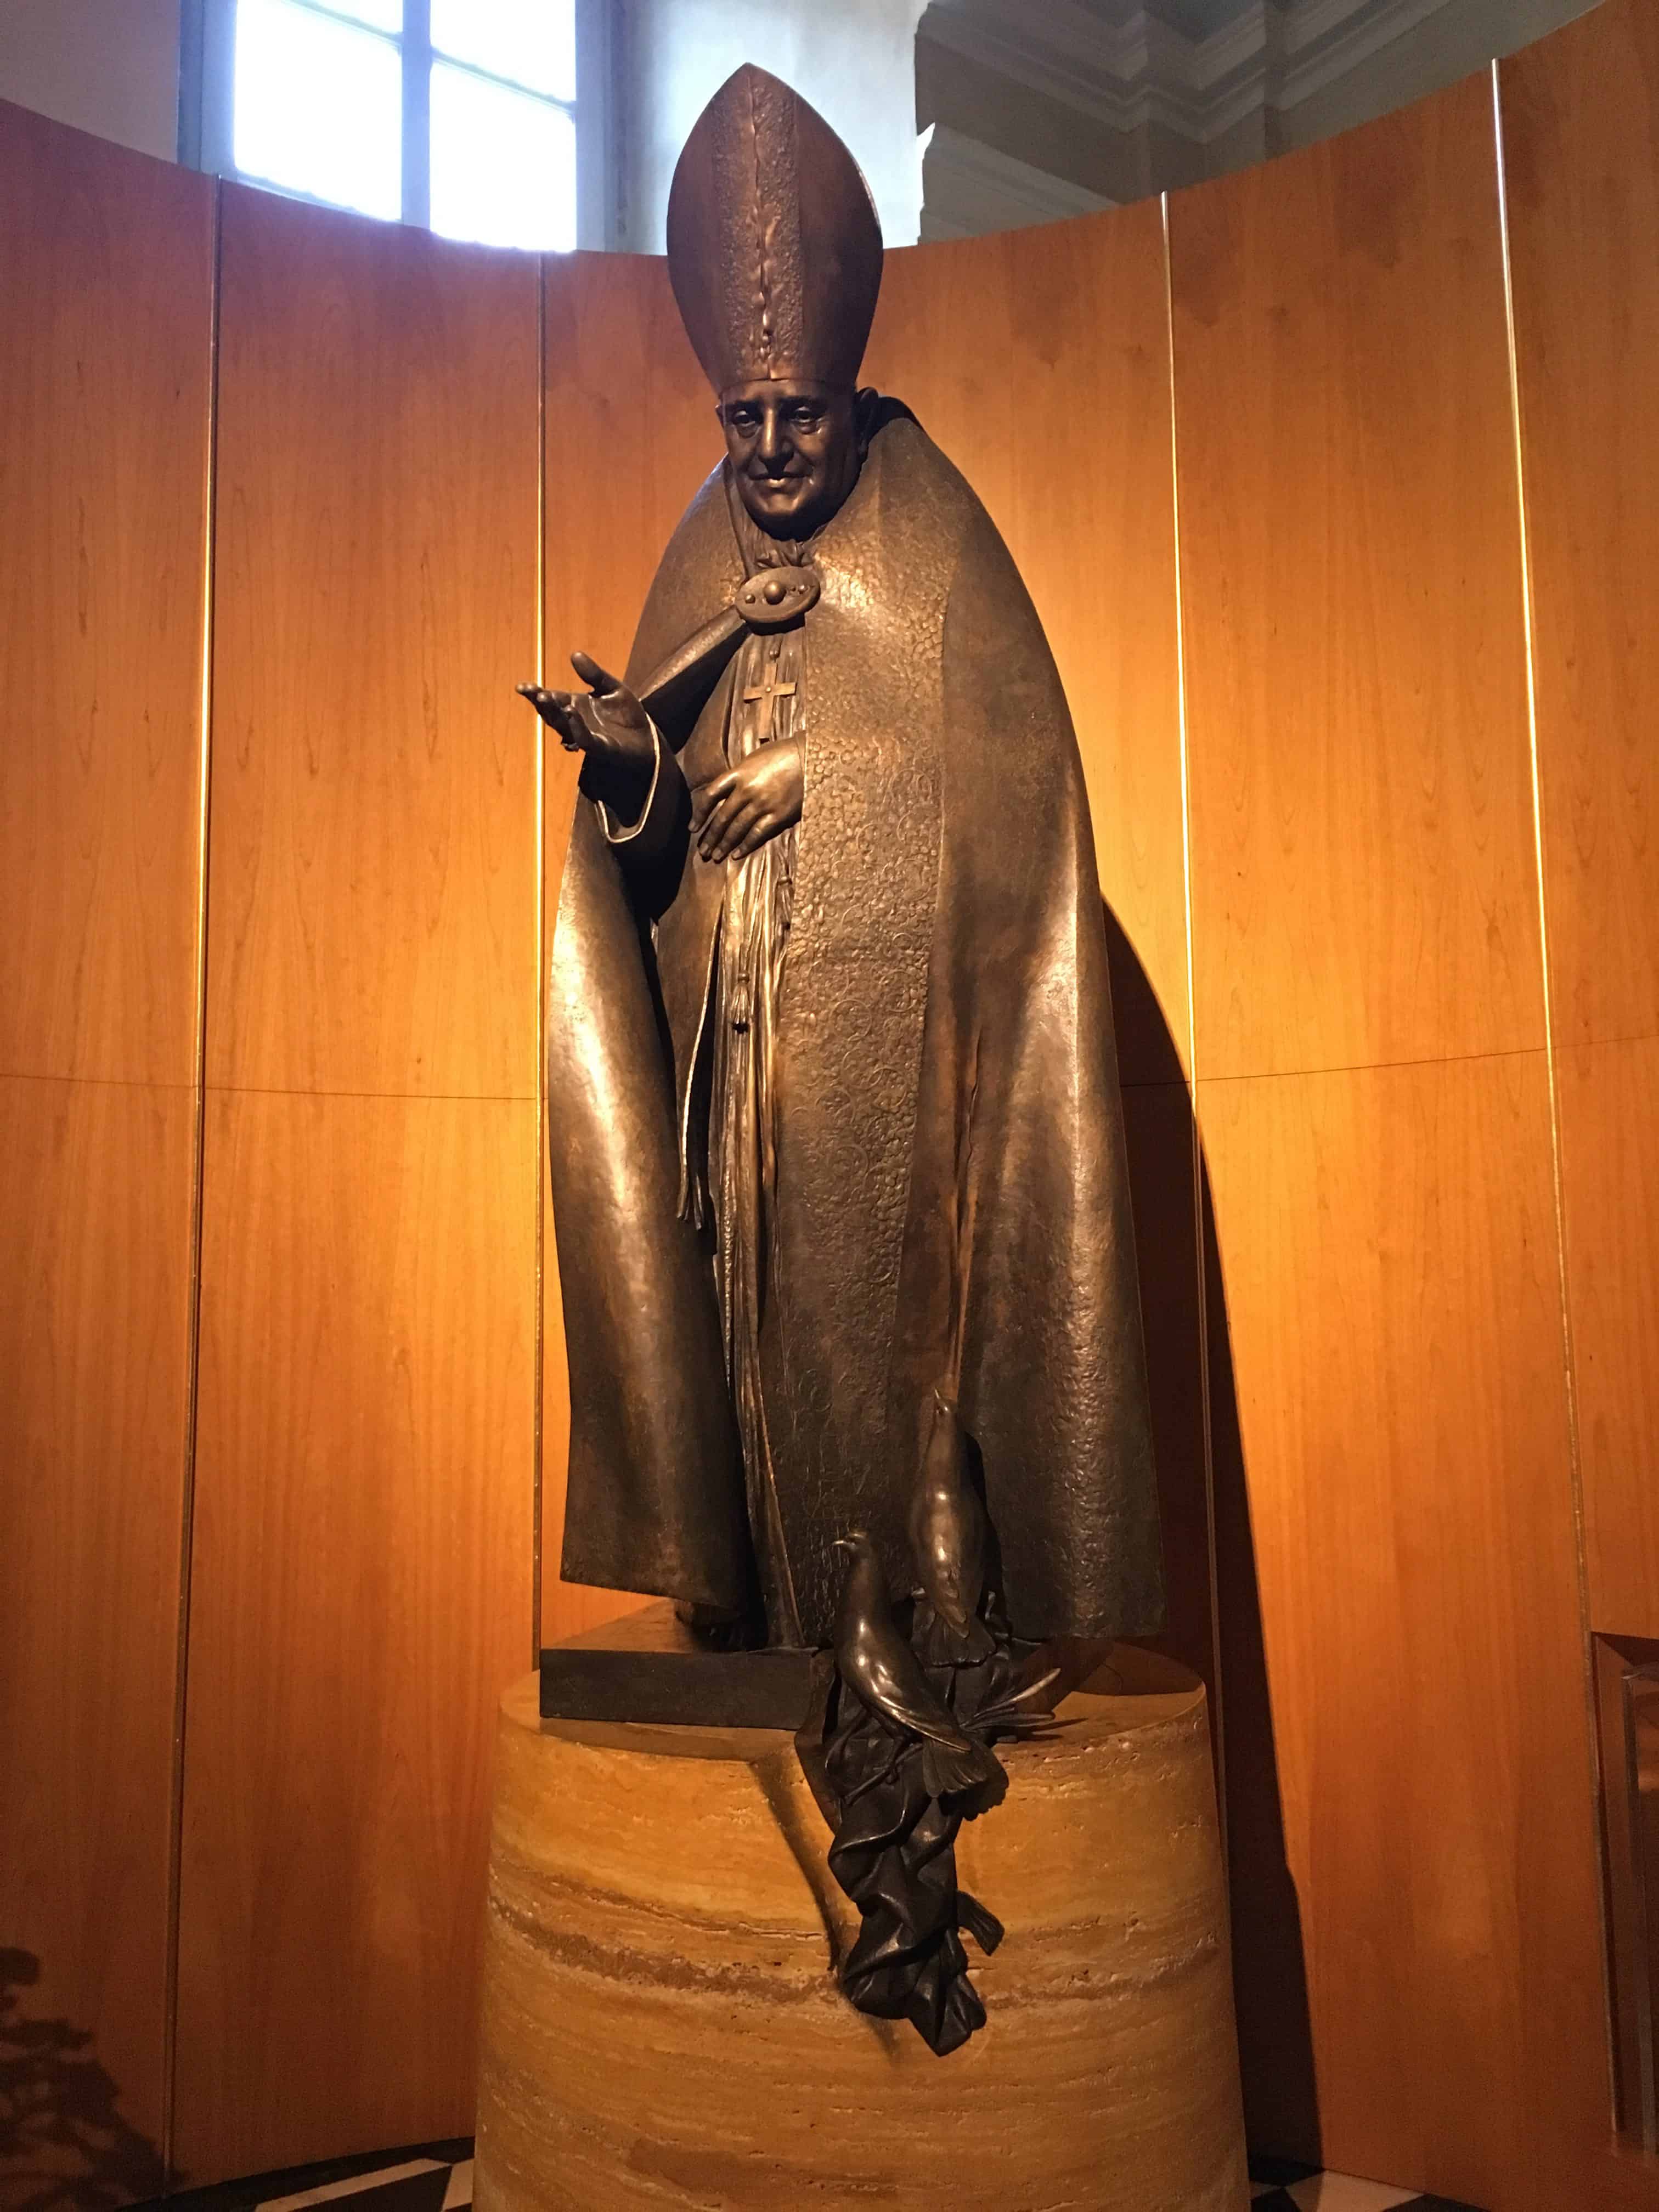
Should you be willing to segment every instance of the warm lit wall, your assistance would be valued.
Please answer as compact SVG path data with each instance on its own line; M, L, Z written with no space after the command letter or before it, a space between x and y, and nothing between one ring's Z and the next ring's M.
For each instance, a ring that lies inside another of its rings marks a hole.
M230 185L221 207L200 1347L179 1907L176 2157L185 2172L217 2176L467 2130L490 1717L500 1686L530 1662L536 1474L537 740L512 682L533 666L536 638L538 281L533 259L474 251Z
M1221 1549L1222 1614L1253 1567L1273 1735L1229 1736L1240 1970L1257 2112L1310 2099L1332 2163L1484 2205L1534 2203L1565 2137L1582 2144L1605 2128L1596 1881L1551 1137L1552 1109L1532 792L1522 556L1492 89L1480 78L1357 134L1173 201L1170 217L1192 846L1195 1072L1219 1266L1212 1290L1212 1399L1235 1402L1254 1558ZM1273 1887L1277 1841L1296 1889L1314 2066L1308 2082L1261 2002L1266 1960L1251 1899ZM1250 1818L1264 1761L1275 1756L1279 1839ZM1240 1472L1218 1451L1218 1486Z
M203 723L202 642L212 277L211 189L206 180L6 107L0 110L0 2036L10 2113L53 2108L59 2085L76 2082L69 2142L18 2140L27 2163L81 2173L84 2154L133 2194L158 2186L166 2122L176 1673L189 1405ZM123 2136L98 2134L100 2084L76 2063L95 2062L118 2092ZM12 2007L42 2026L32 2045L13 2045Z
M1177 1648L1212 1678L1226 1784L1245 2062L1257 2141L1508 2212L1659 2205L1659 2175L1612 2152L1606 2080L1586 1632L1655 1634L1656 1184L1644 1122L1659 1031L1648 633L1632 592L1659 552L1652 161L1659 24L1638 0L1613 1L1504 73L1508 241L1491 81L1158 207L892 255L869 361L979 486L1030 581L1074 705L1108 902ZM17 916L3 951L8 1269L0 1323L9 1538L0 1548L5 1751L0 1936L44 1962L20 2009L90 2032L137 2137L121 2154L135 2194L164 2135L191 2180L466 2128L489 1704L536 1636L560 1632L617 1603L557 1580L566 1403L539 1122L538 980L571 805L571 769L510 689L579 643L617 665L663 539L719 444L659 262L586 255L536 266L183 177L9 112L0 140L9 319L0 344L6 540L2 848ZM1504 281L1513 269L1521 447Z

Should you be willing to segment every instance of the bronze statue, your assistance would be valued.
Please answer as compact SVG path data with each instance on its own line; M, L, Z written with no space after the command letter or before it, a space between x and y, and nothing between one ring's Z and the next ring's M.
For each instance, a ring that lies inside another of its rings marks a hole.
M669 203L669 261L678 303L717 400L727 452L678 525L652 586L623 682L575 653L585 694L524 689L584 763L553 943L547 1039L554 1209L571 1380L572 1426L563 1570L571 1579L672 1597L698 1623L773 1645L830 1647L836 1638L843 1542L899 1601L923 1664L998 1668L992 1704L1012 1692L1011 1641L1148 1632L1161 1617L1158 1530L1103 916L1078 751L1053 659L1012 559L978 499L904 406L856 385L880 282L883 246L868 191L849 154L816 112L775 78L745 67L711 100L684 147ZM967 1461L920 1492L943 1397ZM994 1650L981 1616L988 1592L1005 1632ZM957 1758L996 1765L982 1732Z

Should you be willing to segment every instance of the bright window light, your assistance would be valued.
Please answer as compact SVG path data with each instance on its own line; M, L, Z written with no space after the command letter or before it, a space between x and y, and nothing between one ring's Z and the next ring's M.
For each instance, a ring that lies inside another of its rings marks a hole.
M534 96L441 62L433 65L430 88L430 222L433 230L453 239L535 250L570 250L576 243L575 127L568 111Z
M402 65L398 48L391 40L293 0L238 0L236 16L234 156L241 173L374 216L396 220L401 210Z
M370 28L395 34L401 33L404 27L404 0L313 0L313 4L319 6L330 14L347 17Z
M575 98L575 39L574 0L430 0L431 44L436 52L563 102Z

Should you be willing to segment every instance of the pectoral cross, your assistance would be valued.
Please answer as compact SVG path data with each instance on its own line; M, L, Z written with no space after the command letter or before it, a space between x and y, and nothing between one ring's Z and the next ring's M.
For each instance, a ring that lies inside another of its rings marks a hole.
M793 682L779 682L775 663L769 663L760 684L744 690L743 696L745 703L757 704L760 710L757 715L757 744L767 742L772 735L775 700L795 696L797 687Z

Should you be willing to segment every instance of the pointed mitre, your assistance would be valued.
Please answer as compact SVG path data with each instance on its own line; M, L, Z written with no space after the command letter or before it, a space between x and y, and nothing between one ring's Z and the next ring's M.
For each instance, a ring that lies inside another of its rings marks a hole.
M672 281L681 315L698 359L717 393L752 380L799 380L844 389L854 386L874 312L884 253L878 220L867 185L852 155L820 115L787 85L750 64L733 74L708 104L689 137L675 171L667 210L667 248Z

